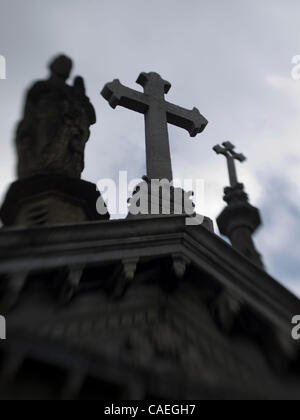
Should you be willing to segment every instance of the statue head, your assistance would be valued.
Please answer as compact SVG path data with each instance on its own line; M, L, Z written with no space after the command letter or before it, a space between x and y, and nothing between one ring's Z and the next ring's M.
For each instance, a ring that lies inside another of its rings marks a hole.
M64 55L57 56L50 64L49 66L52 76L56 76L65 81L69 78L72 68L72 60L68 57Z

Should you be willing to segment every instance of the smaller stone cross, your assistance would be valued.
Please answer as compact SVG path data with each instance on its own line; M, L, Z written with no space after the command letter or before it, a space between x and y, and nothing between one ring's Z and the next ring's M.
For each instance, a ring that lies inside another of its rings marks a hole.
M235 152L235 146L230 142L225 142L221 144L223 146L217 145L212 149L218 154L222 154L226 157L227 161L229 174L230 184L231 187L235 187L238 183L238 181L235 164L234 160L238 160L238 161L242 162L246 161L246 157L242 154Z

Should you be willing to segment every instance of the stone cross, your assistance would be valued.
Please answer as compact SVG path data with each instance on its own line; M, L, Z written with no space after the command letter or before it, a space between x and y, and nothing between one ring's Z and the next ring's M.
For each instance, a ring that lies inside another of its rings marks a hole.
M235 164L234 160L239 160L237 161L243 162L247 159L246 158L243 154L239 154L234 151L235 147L232 143L228 142L224 142L223 144L222 142L223 147L219 145L216 146L212 149L218 154L222 154L226 157L228 166L229 175L230 183L231 187L234 187L238 182Z
M166 179L172 182L172 170L169 141L167 123L186 129L192 138L204 130L208 122L200 113L198 109L188 110L165 101L164 95L170 90L171 84L161 78L159 74L151 72L149 73L141 73L136 82L144 88L144 93L134 90L123 85L116 79L112 82L105 85L101 93L113 108L119 105L145 115L146 154L147 168L147 175L149 179Z

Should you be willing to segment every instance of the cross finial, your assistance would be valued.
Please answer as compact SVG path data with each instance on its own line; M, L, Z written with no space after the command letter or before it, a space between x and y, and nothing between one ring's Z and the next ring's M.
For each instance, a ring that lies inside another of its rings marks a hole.
M231 187L234 187L238 182L234 159L235 160L239 160L242 164L242 162L246 161L246 157L242 154L235 151L235 146L230 142L223 142L222 145L223 146L217 145L212 149L218 154L222 154L226 157L228 166L229 175L230 183Z
M117 105L122 106L134 111L144 114L145 118L146 151L147 169L147 175L149 179L165 179L172 181L173 178L168 134L168 123L185 129L189 132L190 136L194 137L205 129L208 122L201 114L197 108L189 110L165 101L165 96L171 88L171 84L165 80L157 73L153 72L147 73L143 72L138 76L137 83L143 87L144 93L135 90L122 85L120 81L116 79L112 82L105 85L101 93L104 98L108 101L112 108L116 108Z

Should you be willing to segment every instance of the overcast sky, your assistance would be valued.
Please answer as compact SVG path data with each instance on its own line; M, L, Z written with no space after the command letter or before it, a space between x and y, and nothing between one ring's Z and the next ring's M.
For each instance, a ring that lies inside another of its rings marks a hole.
M15 125L21 115L24 90L35 80L47 77L46 66L52 56L62 52L72 57L75 63L73 75L80 74L85 78L88 93L96 109L98 121L92 128L92 134L86 150L86 169L82 178L95 182L102 178L117 178L118 170L128 170L131 179L145 175L144 121L142 115L120 108L113 111L99 93L105 83L117 77L128 86L140 89L135 80L141 71L155 71L173 84L167 98L170 102L189 108L196 106L210 122L205 132L193 139L182 129L169 127L174 176L182 178L204 178L206 191L205 208L200 211L214 220L223 207L222 188L228 183L225 159L214 154L211 149L217 143L230 140L248 157L248 162L238 167L240 181L244 182L252 203L260 208L265 225L256 236L257 247L262 252L268 271L284 284L300 295L300 248L299 244L300 230L299 220L300 208L300 81L291 79L292 57L300 53L300 1L293 0L72 0L0 0L0 55L5 56L7 63L7 80L0 80L1 123L0 128L1 162L0 171L0 197L15 177L15 158L13 143Z

